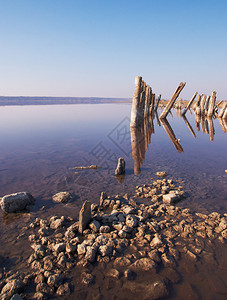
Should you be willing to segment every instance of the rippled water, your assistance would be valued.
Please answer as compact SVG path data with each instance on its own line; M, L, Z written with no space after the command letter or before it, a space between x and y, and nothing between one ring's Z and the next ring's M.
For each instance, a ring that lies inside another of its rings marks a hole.
M40 106L24 106L0 107L0 196L20 191L28 191L37 199L30 216L48 217L52 215L69 215L77 218L81 203L86 199L98 203L100 193L105 190L108 194L127 193L133 192L138 184L149 183L157 171L167 171L169 178L181 181L188 197L178 205L185 207L189 207L197 211L207 213L212 211L227 212L227 177L225 173L227 157L227 137L226 132L227 124L220 123L217 118L211 121L202 120L196 123L194 114L187 113L187 120L181 118L175 110L168 116L168 123L162 124L155 114L138 132L130 131L130 120L131 104L121 104L91 104ZM24 267L24 260L30 253L26 237L18 241L16 239L24 225L29 222L30 215L20 215L8 216L0 213L0 255L10 258L5 265L10 266ZM66 205L53 203L51 196L57 192L65 190L71 192L73 196L72 201ZM114 175L118 157L124 157L126 162L126 176L119 180ZM86 166L93 164L102 167L96 170L74 170L75 166ZM179 287L179 296L183 294ZM17 244L16 248L11 246Z

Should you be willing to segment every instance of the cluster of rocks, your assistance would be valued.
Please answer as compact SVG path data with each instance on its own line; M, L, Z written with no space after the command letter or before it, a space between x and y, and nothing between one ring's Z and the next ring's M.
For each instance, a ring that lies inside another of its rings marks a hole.
M137 186L135 195L127 195L110 197L105 192L101 194L99 205L85 202L81 210L78 223L70 218L53 216L49 220L37 219L29 225L32 232L29 238L33 252L27 261L32 270L33 279L36 286L36 293L33 298L40 299L50 294L66 295L70 293L70 286L65 275L66 270L69 270L76 265L83 268L100 263L111 263L111 268L106 275L116 279L123 277L129 281L134 280L139 272L158 272L160 268L169 268L176 269L179 260L183 257L190 260L196 261L208 256L203 240L207 237L211 240L218 239L224 244L227 239L227 214L222 216L218 213L214 212L208 215L197 213L193 213L188 209L184 209L171 204L185 196L181 186L176 187L172 180L163 179L154 181L151 185ZM157 299L168 295L168 285L165 281L160 280L149 285L149 299ZM81 275L81 284L91 285L96 281L92 271L84 271ZM149 204L137 204L136 199L141 197L148 198ZM2 284L1 289L1 294L5 294L6 285Z

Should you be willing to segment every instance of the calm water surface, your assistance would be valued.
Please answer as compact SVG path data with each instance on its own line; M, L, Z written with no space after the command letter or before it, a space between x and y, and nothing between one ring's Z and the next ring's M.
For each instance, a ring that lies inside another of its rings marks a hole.
M128 193L135 191L135 186L141 184L149 184L157 171L166 171L169 178L182 181L182 185L187 194L187 198L178 204L204 213L215 211L222 213L227 212L227 177L225 173L227 157L227 137L226 132L227 124L220 123L218 119L213 119L211 123L206 122L196 123L194 114L187 113L187 120L182 119L177 112L173 111L168 117L168 123L161 124L157 116L153 116L147 123L136 131L130 131L130 120L131 104L79 104L75 105L26 106L0 107L0 196L21 191L29 191L36 199L36 203L30 215L25 214L10 216L5 215L0 212L0 257L8 258L8 267L19 269L24 267L24 260L32 253L26 238L16 241L24 225L30 222L28 218L37 216L44 218L53 215L69 215L76 218L82 202L87 199L98 204L101 191L105 191L109 194ZM50 196L60 191L68 191L72 193L73 197L72 201L66 205L53 203ZM114 170L116 166L118 157L124 157L126 162L126 176L120 180L114 176ZM75 166L87 166L92 164L100 166L99 170L74 170ZM212 272L203 266L199 275L208 272L212 278ZM179 295L184 294L185 286L178 285ZM193 282L193 278L187 273L183 275L187 280ZM203 283L204 292L207 285Z

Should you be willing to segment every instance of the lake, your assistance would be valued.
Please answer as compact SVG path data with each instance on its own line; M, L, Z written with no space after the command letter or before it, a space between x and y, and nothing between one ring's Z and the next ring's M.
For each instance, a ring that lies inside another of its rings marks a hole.
M156 178L156 171L166 171L169 179L178 180L182 185L187 197L177 205L203 213L218 212L222 214L227 212L227 174L225 174L227 157L227 145L226 124L221 123L218 119L212 119L211 123L204 120L197 124L193 113L188 112L186 120L182 118L176 110L172 110L172 115L167 116L168 122L163 124L159 119L160 108L157 115L152 116L146 126L136 131L130 130L130 123L131 103L100 104L6 106L0 107L0 196L21 191L29 191L36 199L36 203L29 215L24 214L11 216L0 213L0 255L10 258L3 263L7 268L24 269L24 260L29 254L29 249L23 246L23 237L20 246L12 247L25 224L34 216L45 218L55 215L67 215L77 218L80 207L85 200L98 204L101 192L105 191L108 195L125 194L133 193L137 185L147 184L151 183L152 178ZM69 191L73 196L72 200L66 205L53 203L51 196L60 191ZM114 172L119 157L123 157L126 162L126 176L120 179L115 177ZM75 167L94 165L101 166L96 170L86 169L82 170L74 169Z

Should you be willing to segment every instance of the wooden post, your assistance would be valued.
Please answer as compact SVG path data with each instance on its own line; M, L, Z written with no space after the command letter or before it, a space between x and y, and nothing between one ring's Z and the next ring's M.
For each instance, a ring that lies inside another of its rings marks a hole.
M161 99L161 94L159 94L155 107L155 111L157 111L159 103Z
M205 110L204 111L204 107L206 100L206 96L204 93L203 96L202 95L200 106L201 110L201 114L203 115Z
M187 82L183 83L181 82L180 84L174 93L172 97L169 101L167 105L164 110L160 116L160 119L166 118L166 117L174 104L174 103L182 90L184 87L186 83Z
M212 117L214 109L216 98L216 92L214 91L213 90L209 105L209 107L207 115L208 117Z
M183 117L185 115L188 110L188 108L189 110L198 93L196 92L195 92L188 104L186 108L183 110L182 115Z
M150 110L150 114L152 114L154 108L155 100L155 95L156 94L152 93L151 100Z
M135 91L133 95L132 105L131 114L131 119L130 126L133 127L137 125L137 115L140 101L141 85L142 81L142 77L138 76L135 79Z
M145 100L144 113L144 117L145 119L148 115L149 109L149 105L148 107L149 103L149 86L146 86L145 96Z

